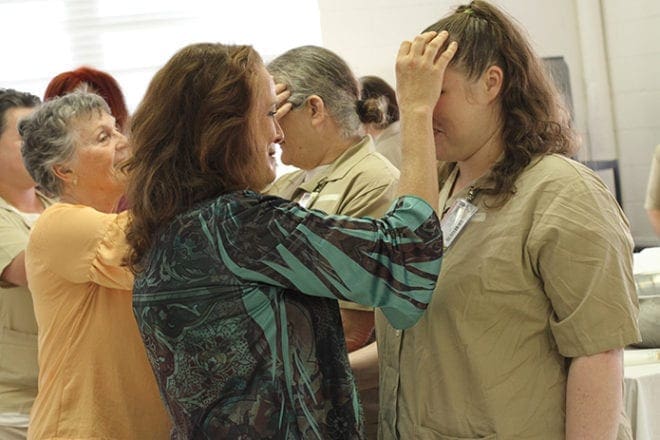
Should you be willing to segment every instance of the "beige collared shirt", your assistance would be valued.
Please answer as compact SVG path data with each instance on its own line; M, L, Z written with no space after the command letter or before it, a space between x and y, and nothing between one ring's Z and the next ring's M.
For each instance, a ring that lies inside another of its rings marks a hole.
M500 209L487 209L484 195L475 198L479 210L447 250L433 299L418 325L405 331L394 330L377 311L377 330L380 361L380 435L381 439L564 439L566 390L568 359L623 347L640 339L636 319L638 309L632 273L632 241L627 220L605 185L588 168L561 156L553 155L534 160L517 179L515 195ZM439 212L467 194L469 186L448 199L448 191L457 176L454 171L442 187ZM623 413L619 439L631 438ZM473 184L478 189L482 179Z
M37 325L34 314L32 297L27 287L13 285L0 281L0 413L28 414L37 392ZM0 271L7 267L18 254L26 248L31 227L30 220L0 197ZM40 194L36 193L45 207L51 205L53 201Z

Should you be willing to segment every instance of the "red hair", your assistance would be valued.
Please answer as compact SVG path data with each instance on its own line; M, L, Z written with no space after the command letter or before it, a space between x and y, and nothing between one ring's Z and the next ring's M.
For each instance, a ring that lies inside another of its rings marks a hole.
M44 94L44 102L55 97L62 96L74 90L84 83L90 87L91 91L101 96L107 103L110 108L112 114L115 118L120 131L126 132L128 119L128 112L124 97L118 83L110 74L90 67L83 66L74 70L61 73L54 77L48 85Z

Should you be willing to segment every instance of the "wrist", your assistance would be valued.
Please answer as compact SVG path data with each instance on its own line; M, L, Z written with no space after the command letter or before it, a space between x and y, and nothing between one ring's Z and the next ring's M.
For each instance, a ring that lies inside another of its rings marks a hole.
M433 108L428 105L423 105L419 105L411 106L404 106L400 107L400 111L401 119L403 119L407 117L411 118L415 118L426 117L431 118L433 113Z

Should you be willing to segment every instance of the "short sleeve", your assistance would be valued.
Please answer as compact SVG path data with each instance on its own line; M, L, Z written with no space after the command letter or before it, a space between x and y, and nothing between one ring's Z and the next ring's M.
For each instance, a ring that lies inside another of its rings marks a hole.
M589 355L624 346L639 340L637 317L638 306L632 272L632 260L633 244L627 220L614 199L602 182L593 175L584 172L577 177L559 187L551 202L540 215L530 233L530 254L546 294L551 302L554 313L550 318L550 327L561 354L566 357Z
M651 209L660 210L660 144L655 149L655 153L651 164L651 168L647 187L645 203L645 209L649 210Z
M22 250L24 250L27 243L28 232L27 228L21 228L18 223L17 214L12 213L7 210L0 208L0 273L5 269ZM0 281L0 287L16 287L11 284Z
M128 217L128 212L117 214L102 213L92 208L62 204L57 204L45 211L35 225L28 246L27 257L33 262L44 265L47 270L73 283L82 283L91 282L110 288L126 290L132 289L133 275L123 263L128 247L125 238L125 229Z

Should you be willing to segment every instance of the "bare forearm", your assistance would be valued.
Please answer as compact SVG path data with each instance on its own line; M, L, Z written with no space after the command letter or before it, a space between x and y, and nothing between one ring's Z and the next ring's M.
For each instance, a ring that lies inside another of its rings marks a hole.
M617 349L589 356L574 358L571 363L568 376L566 396L566 440L597 440L616 439L623 398L623 349Z
M364 390L376 388L378 385L379 376L378 365L378 356L377 343L374 342L349 354L349 361L355 376L359 390Z
M0 276L1 279L6 282L18 286L27 286L27 281L25 267L25 254L22 250L12 261L10 264L5 267Z
M432 115L433 109L421 107L414 109L402 109L401 119L402 133L402 153L401 172L398 190L399 195L416 195L424 199L432 206L437 205L438 188L435 151L432 127Z
M655 209L651 209L647 211L647 212L649 220L654 230L656 235L660 237L660 210Z

